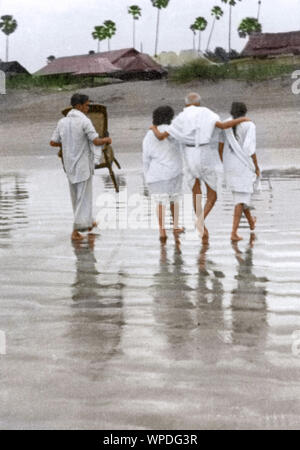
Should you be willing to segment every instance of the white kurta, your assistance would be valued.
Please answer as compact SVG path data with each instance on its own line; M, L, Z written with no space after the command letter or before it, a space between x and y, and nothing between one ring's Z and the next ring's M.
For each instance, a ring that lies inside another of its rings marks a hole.
M87 180L94 172L94 155L91 146L94 139L99 137L90 119L84 114L76 109L72 109L65 118L63 118L59 121L56 129L53 134L52 139L54 141L62 144L64 167L70 183L78 183Z
M192 187L196 178L201 180L214 190L217 190L217 179L216 166L218 165L217 148L211 144L216 128L216 122L220 120L218 115L205 107L189 106L184 109L173 121L168 131L170 135L181 143L183 150L186 168L186 175L188 184Z
M227 186L233 192L235 203L250 203L252 195L254 191L254 184L257 178L253 161L251 157L256 151L256 128L254 122L244 122L236 127L236 136L232 129L226 130L223 135L224 145L223 157L224 173Z

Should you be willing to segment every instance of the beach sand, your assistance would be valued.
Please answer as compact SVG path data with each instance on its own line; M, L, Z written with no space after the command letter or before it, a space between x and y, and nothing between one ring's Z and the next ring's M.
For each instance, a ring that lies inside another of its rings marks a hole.
M257 104L252 104L253 115L258 118L259 146L258 153L263 170L263 190L253 201L258 222L255 241L243 221L240 232L244 239L238 246L232 246L229 238L232 218L231 194L224 191L207 222L211 237L209 248L203 247L193 227L191 209L187 208L186 233L176 245L170 230L167 245L161 248L157 230L149 226L153 221L141 171L141 139L148 125L150 113L166 82L121 84L114 88L133 93L144 94L144 104L139 96L140 116L132 103L118 105L104 96L112 87L104 88L103 96L110 109L110 127L122 168L119 174L121 189L120 197L115 195L106 171L97 171L94 181L94 207L100 221L101 233L76 245L71 243L72 214L67 183L59 161L47 146L52 129L69 94L35 95L31 107L22 113L22 102L7 113L2 99L0 194L0 271L1 290L0 337L5 333L6 349L0 355L0 429L298 429L300 421L300 302L299 259L300 255L299 200L300 159L297 148L298 133L296 104L273 107L266 88L260 85L248 87L258 92ZM224 97L214 98L212 90L218 88L208 85L202 92L225 112L229 96L224 83ZM177 94L173 106L179 110L182 95L194 85L177 88L171 87ZM271 124L276 117L286 125L282 128ZM47 99L48 111L35 109Z

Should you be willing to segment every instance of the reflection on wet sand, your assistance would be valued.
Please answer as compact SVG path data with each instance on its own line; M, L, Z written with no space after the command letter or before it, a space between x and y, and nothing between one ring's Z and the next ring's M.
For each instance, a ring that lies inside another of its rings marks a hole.
M259 347L262 351L267 337L268 328L266 299L267 293L266 284L269 280L265 277L257 277L253 272L254 267L253 260L253 252L255 241L255 235L251 233L249 244L245 251L241 252L237 243L232 245L238 265L237 266L237 275L234 277L237 281L237 287L233 290L231 306L232 314L232 343L249 347Z
M27 223L27 216L25 210L26 201L29 197L24 177L17 174L1 174L0 177L0 238L9 238L12 231L16 227L20 228Z
M168 256L166 245L161 245L159 267L159 271L154 276L153 294L154 308L154 316L160 328L161 333L165 334L171 351L180 358L181 351L185 353L188 349L189 345L189 333L196 327L195 308L191 298L192 289L188 284L188 275L184 270L184 262L182 256L179 242L177 242L173 251L172 261Z
M212 341L218 341L218 330L223 327L223 319L222 300L224 291L221 280L225 275L221 272L216 270L213 262L207 259L207 253L209 246L203 246L200 251L198 262L197 286L193 289L189 284L190 275L186 271L179 240L174 247L172 262L168 257L166 246L161 246L159 272L154 275L154 316L160 327L161 332L165 334L171 351L176 359L192 359L199 356L203 359L218 359L217 352L211 353L207 351L207 338L210 346Z
M76 357L83 357L86 361L90 358L92 362L102 362L111 357L117 352L122 333L122 327L124 323L123 306L123 290L124 286L122 282L123 274L120 272L113 277L118 279L112 283L98 282L101 276L96 267L97 261L94 250L96 237L95 235L89 235L85 241L73 242L73 247L76 258L76 273L75 280L72 286L73 312L72 319L70 322L70 335L76 344Z

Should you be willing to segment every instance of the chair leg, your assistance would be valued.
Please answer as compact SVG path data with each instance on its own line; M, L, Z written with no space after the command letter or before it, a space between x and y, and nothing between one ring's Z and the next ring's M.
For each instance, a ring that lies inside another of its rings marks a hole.
M115 158L114 157L113 162L115 162L116 166L117 164L118 169L121 169L121 167L117 159Z

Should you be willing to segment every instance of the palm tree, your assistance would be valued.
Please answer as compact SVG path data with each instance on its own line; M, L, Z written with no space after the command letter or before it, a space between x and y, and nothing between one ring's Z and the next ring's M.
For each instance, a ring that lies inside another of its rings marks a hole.
M92 33L93 40L94 39L98 41L97 47L97 51L99 54L100 50L101 41L105 40L107 37L106 32L106 28L102 25L100 26L95 26L94 30Z
M194 26L195 30L199 31L198 51L200 54L201 48L201 33L206 29L208 24L207 20L203 17L197 17L194 23Z
M258 2L258 8L257 19L259 22L260 18L261 6L262 1L260 0Z
M229 55L231 51L231 41L232 23L232 7L237 5L237 1L243 1L241 0L220 0L224 3L229 5L229 40L228 44L229 50Z
M257 32L260 33L262 32L262 26L256 18L246 17L248 18L243 19L241 23L238 28L238 33L241 38L245 38L253 33Z
M192 31L193 35L193 49L194 53L196 49L195 40L196 32L195 23L190 26L190 30Z
M214 17L211 30L208 41L206 50L208 51L213 33L216 21L216 20L220 20L224 14L223 10L218 6L214 6L211 11L211 15Z
M110 20L106 20L103 25L104 25L105 29L105 36L108 40L108 51L110 51L110 40L116 33L116 26L115 22L114 22Z
M6 60L8 63L9 55L9 35L13 33L14 33L17 28L18 25L16 20L10 15L4 15L1 17L0 28L2 31L6 36Z
M135 27L136 22L141 16L142 11L140 7L137 5L133 5L129 7L128 8L128 13L132 15L133 19L133 48L135 48Z
M169 0L151 0L153 7L156 7L157 9L157 20L156 31L155 50L155 56L157 56L158 45L159 31L160 17L160 13L161 9L167 8L168 4L169 4Z

